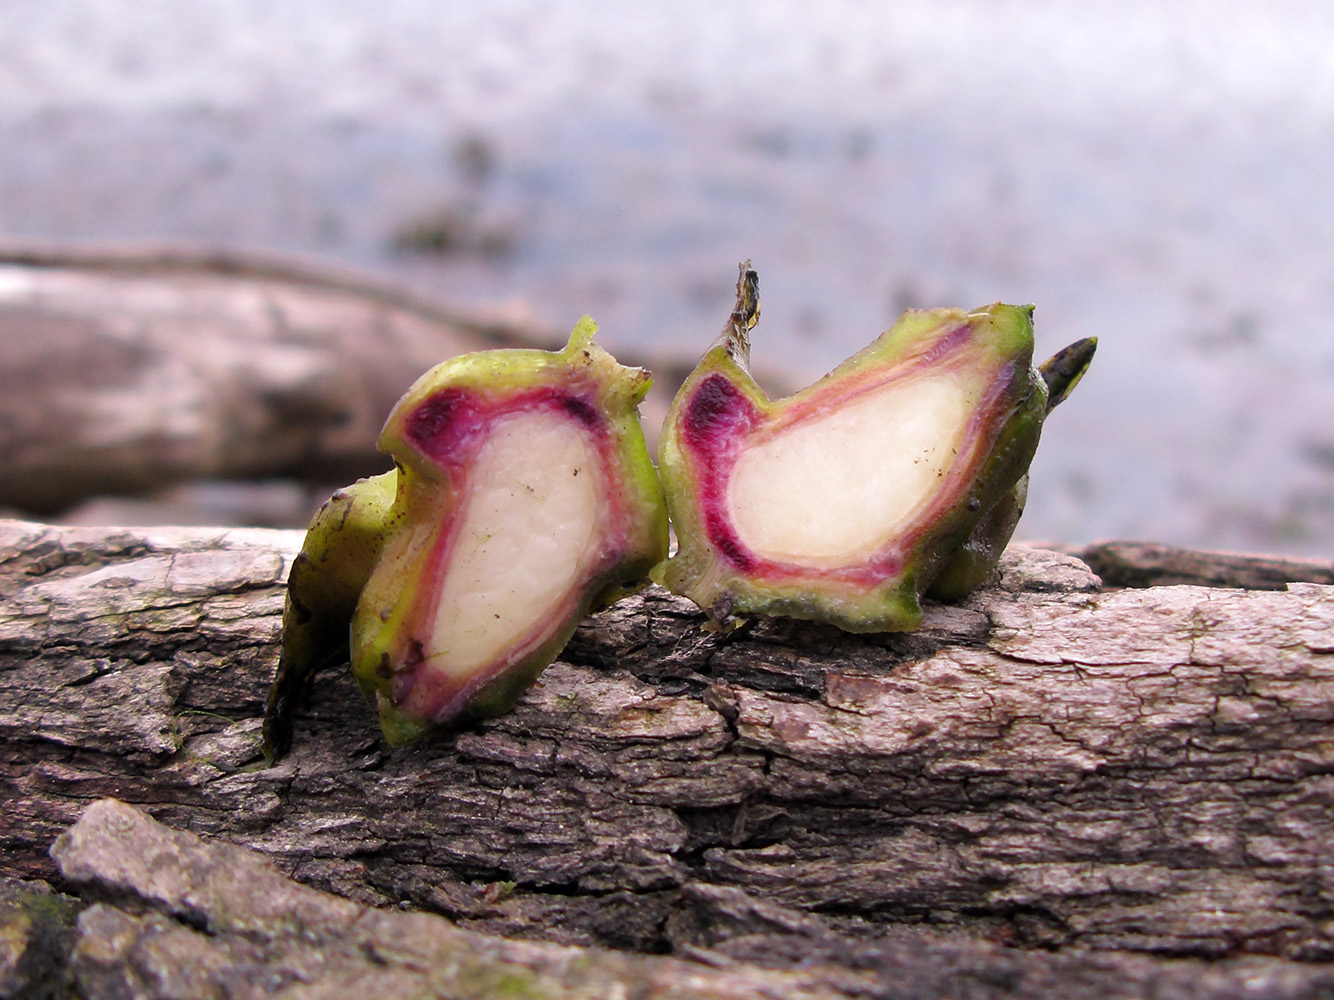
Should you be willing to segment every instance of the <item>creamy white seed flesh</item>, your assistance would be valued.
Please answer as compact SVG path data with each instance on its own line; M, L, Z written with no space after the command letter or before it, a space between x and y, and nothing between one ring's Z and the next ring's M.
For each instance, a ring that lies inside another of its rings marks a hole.
M506 417L496 423L470 474L468 496L444 578L428 655L434 668L461 675L495 661L554 613L585 575L596 548L603 478L597 452L584 429L565 414L535 410Z
M753 552L768 559L827 565L854 561L879 549L930 499L955 459L974 402L958 377L942 375L905 384L890 384L837 407L821 417L787 428L744 448L731 473L727 489L727 504L740 541Z

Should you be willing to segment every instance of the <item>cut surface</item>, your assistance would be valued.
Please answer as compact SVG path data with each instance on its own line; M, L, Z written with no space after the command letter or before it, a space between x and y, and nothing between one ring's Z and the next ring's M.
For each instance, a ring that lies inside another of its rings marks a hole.
M727 491L727 505L740 541L756 554L772 560L803 562L844 562L872 554L931 499L954 461L975 401L960 378L943 374L906 383L888 383L815 419L801 422L746 445L732 469Z
M581 584L596 549L596 531L606 489L598 453L585 430L557 411L529 411L497 420L468 477L467 494L442 587L427 656L433 668L458 676L502 658L552 616Z

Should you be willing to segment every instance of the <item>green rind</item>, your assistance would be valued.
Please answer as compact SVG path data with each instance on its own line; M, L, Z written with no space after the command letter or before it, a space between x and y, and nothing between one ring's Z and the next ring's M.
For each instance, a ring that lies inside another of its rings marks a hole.
M964 546L983 517L993 511L1024 474L1036 447L1047 398L1046 386L1032 366L1032 308L998 304L969 314L958 310L909 311L887 333L813 385L783 402L796 402L825 390L831 382L855 378L869 370L908 365L926 357L944 332L966 321L974 330L968 353L972 364L1012 374L988 424L999 427L981 465L964 490L905 546L903 569L874 586L850 586L835 574L799 573L790 580L753 580L737 569L716 549L703 527L703 510L695 498L694 480L700 474L683 442L683 418L694 392L705 379L721 373L762 414L774 405L749 375L744 351L726 337L708 351L673 401L660 444L660 466L669 513L677 531L678 553L654 570L654 579L671 591L688 597L719 619L731 614L781 615L827 622L853 632L912 630L922 623L920 596Z
M928 596L941 600L957 600L983 585L994 575L1000 558L1015 529L1026 505L1028 477L1025 471L1013 488L985 513L967 539L942 569L928 590ZM1066 399L1086 373L1093 359L1097 345L1097 338L1086 338L1063 348L1041 365L1038 372L1047 389L1044 418Z
M394 702L392 677L377 670L385 654L395 661L393 651L407 625L411 583L420 574L404 544L390 546L367 587L368 597L353 618L353 670L360 687L377 707L385 739L396 745L414 742L444 724L507 712L560 652L586 615L645 585L649 569L667 556L668 526L665 503L636 409L652 383L647 371L622 366L591 340L598 327L586 316L575 327L568 344L559 353L520 349L483 352L446 361L420 378L391 412L379 444L397 460L403 473L393 511L402 524L417 524L431 516L443 523L454 500L452 485L404 440L404 420L432 393L461 386L494 399L535 387L580 385L595 390L599 410L607 421L622 500L631 522L623 558L616 566L586 582L583 592L545 640L473 693L458 717L435 721L418 717ZM393 606L387 619L371 607Z
M477 690L468 701L462 713L449 721L448 725L460 725L472 720L496 717L509 711L563 650L581 623L598 608L600 591L580 602L577 608L563 620L559 629L545 642L521 660L510 665L490 682ZM401 710L379 686L368 692L377 705L381 728L387 742L396 747L421 740L440 726ZM641 578L634 589L639 589L647 583L646 572L649 562L647 558L639 561ZM615 581L617 574L609 585L623 596L628 593ZM665 544L662 551L651 560L655 563L665 556Z
M434 469L419 456L406 441L404 421L429 397L446 387L469 388L484 397L498 398L524 390L571 382L570 375L583 376L596 391L603 411L625 413L639 426L635 409L650 389L653 377L645 370L620 365L614 357L593 341L598 326L590 316L583 316L575 326L567 343L559 352L519 348L482 351L454 357L430 369L413 384L394 406L378 438L378 448L420 475L434 475Z
M270 690L263 726L264 753L270 761L277 759L290 748L292 717L298 702L317 670L347 658L349 626L358 598L382 552L384 541L393 524L392 505L397 489L397 471L391 471L336 491L314 516L289 575L283 619L283 646L276 678Z
M1022 515L1026 500L1028 478L1026 473L979 521L968 537L946 562L927 590L927 597L943 601L958 601L989 581L994 573L1000 557L1009 541Z
M468 720L494 717L508 712L561 652L579 626L590 615L647 586L649 569L666 557L668 544L665 509L659 497L658 509L663 510L660 533L656 528L649 531L637 555L613 572L603 574L589 582L587 595L565 619L550 638L474 693L459 717L449 723L460 724ZM399 709L390 696L388 681L377 678L367 659L355 672L359 685L377 707L382 731L388 743L397 746L413 743L428 735L438 725Z

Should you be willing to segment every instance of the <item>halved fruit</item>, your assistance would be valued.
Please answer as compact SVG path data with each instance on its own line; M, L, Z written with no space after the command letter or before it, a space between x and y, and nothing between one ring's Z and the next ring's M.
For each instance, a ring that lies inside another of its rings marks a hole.
M278 672L268 698L263 727L264 752L269 761L285 755L291 746L293 715L313 676L322 668L347 660L349 622L363 588L378 560L392 522L390 516L397 491L398 471L391 471L337 490L315 515L289 573L283 618L282 649Z
M830 622L850 631L906 630L921 623L920 598L939 577L943 596L957 596L984 581L1022 511L1022 485L1050 401L1047 381L1032 365L1032 308L998 304L971 312L953 309L908 312L884 335L813 385L783 400L771 401L749 375L749 333L759 318L758 278L747 262L742 268L736 307L723 333L675 396L660 442L661 473L679 550L653 574L666 588L689 597L720 620L734 613L779 614ZM1092 360L1091 340L1078 353L1056 399L1062 398Z
M646 584L649 569L667 554L667 521L663 498L636 411L652 380L643 369L623 367L592 341L597 326L585 316L562 351L496 350L458 357L434 368L409 389L390 414L378 443L396 462L393 502L384 512L373 555L359 582L351 621L351 661L358 683L378 707L383 733L395 745L415 740L437 725L506 711L560 651L587 614ZM302 632L288 629L278 684L290 693L316 664L300 643ZM336 530L335 519L322 514L311 527L323 537ZM291 726L277 719L270 728L279 737ZM294 586L288 601L304 602ZM290 717L291 696L281 702ZM281 737L269 743L281 753Z

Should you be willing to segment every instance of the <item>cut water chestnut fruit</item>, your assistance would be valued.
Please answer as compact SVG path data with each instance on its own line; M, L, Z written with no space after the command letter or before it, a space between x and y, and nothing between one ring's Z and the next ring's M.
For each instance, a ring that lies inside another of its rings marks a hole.
M687 596L721 621L734 613L779 614L828 622L851 631L908 630L920 625L922 595L958 598L987 580L1022 511L1027 472L1046 413L1070 391L1091 362L1095 341L1080 341L1037 370L1032 367L1032 308L998 304L972 312L953 309L908 311L888 332L816 383L785 399L771 402L749 374L749 334L759 317L758 278L748 263L742 265L736 307L722 335L685 382L671 406L660 443L661 476L678 542L677 551L653 576L673 592Z
M316 517L291 573L282 660L265 719L266 750L272 759L290 746L291 717L297 696L320 665L348 654L348 619L354 675L378 708L383 733L394 745L414 741L436 725L505 712L557 655L585 615L646 583L649 569L667 555L667 513L636 410L652 380L645 370L623 367L592 341L596 325L585 316L562 351L495 350L455 358L429 371L398 401L382 432L378 446L394 458L397 470L338 492Z

